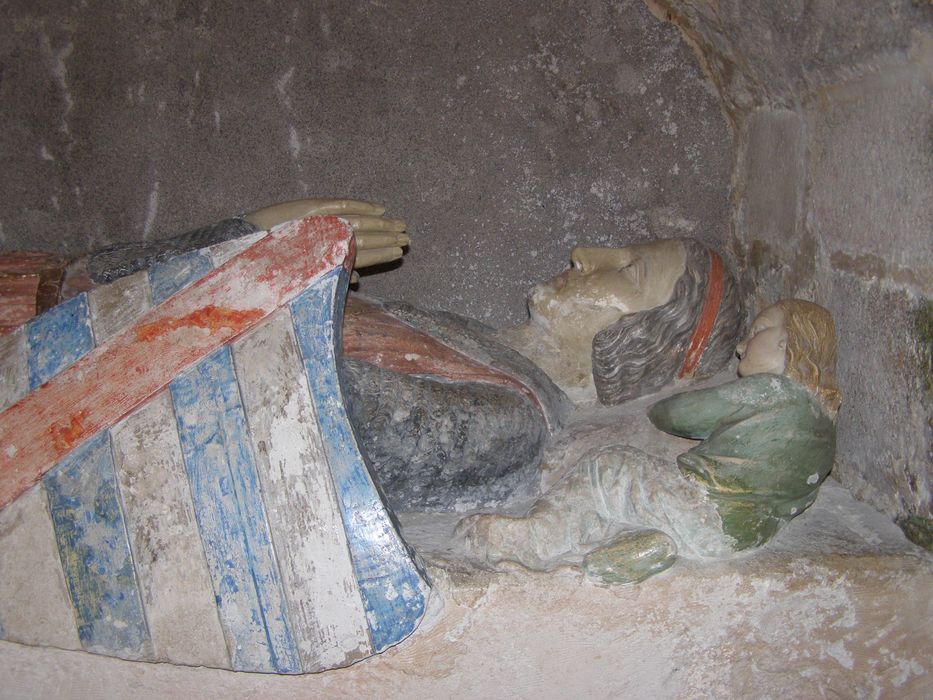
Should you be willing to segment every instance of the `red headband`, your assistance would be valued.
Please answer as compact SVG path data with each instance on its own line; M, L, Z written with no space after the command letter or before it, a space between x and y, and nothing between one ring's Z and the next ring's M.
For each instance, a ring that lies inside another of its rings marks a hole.
M706 294L703 306L677 377L682 378L693 375L708 344L721 303L724 284L724 267L720 256L714 251L710 249L710 267Z

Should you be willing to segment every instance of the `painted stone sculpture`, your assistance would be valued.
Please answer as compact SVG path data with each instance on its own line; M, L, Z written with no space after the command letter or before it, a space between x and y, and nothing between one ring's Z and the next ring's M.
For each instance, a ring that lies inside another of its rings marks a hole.
M407 305L350 297L344 328L344 355L340 369L351 421L389 505L395 510L463 510L501 505L537 495L537 471L545 445L561 425L572 400L615 404L651 392L675 380L708 376L726 364L740 332L743 313L734 281L718 254L695 241L674 239L611 249L574 249L570 269L530 290L528 322L500 331L454 314L426 311ZM338 214L352 223L360 251L355 267L396 259L408 241L403 221L385 218L383 206L352 200L302 200L281 204L155 243L125 245L99 252L69 267L65 289L88 288L97 280L110 280L196 246L219 241L299 215Z
M676 465L632 447L614 445L597 448L582 457L574 471L534 504L527 516L480 515L465 519L456 531L474 562L491 567L511 561L532 569L549 570L561 565L582 565L591 575L609 582L635 582L669 567L677 557L721 557L767 543L786 522L810 507L833 464L835 449L834 417L840 401L835 382L835 332L830 314L819 305L799 300L783 300L763 311L754 321L749 338L738 346L740 379L712 388L685 392L660 401L648 411L651 422L666 433L703 441L677 459Z
M613 249L575 249L572 268L532 289L528 299L529 321L517 327L498 331L454 314L422 311L405 304L364 302L346 316L344 376L351 418L388 502L396 511L463 509L502 505L517 498L532 496L538 487L537 470L546 440L560 425L569 404L563 392L578 400L596 399L611 405L651 392L676 380L712 375L729 361L741 332L743 311L734 281L717 254L696 241L674 239ZM446 370L429 358L437 357L437 341L457 354L461 368Z
M0 629L5 639L136 659L276 673L303 673L346 665L393 645L413 632L426 609L430 589L417 561L401 539L369 475L347 419L337 376L340 323L353 253L350 227L334 217L293 222L206 250L176 256L64 302L0 339L0 485Z
M570 405L565 396L536 365L491 337L490 329L455 315L423 311L411 306L350 298L344 326L344 353L341 376L351 418L358 438L389 505L397 512L416 510L450 510L505 503L511 499L535 495L540 457L551 433L559 428Z
M612 249L576 248L572 253L572 268L531 290L528 300L529 322L498 333L501 340L536 362L574 400L598 400L609 406L652 392L678 378L698 378L712 375L728 362L741 331L743 310L734 281L718 254L692 239L669 239Z
M386 218L384 206L363 201L346 199L304 199L277 204L161 240L120 244L98 251L79 261L71 273L74 277L80 272L95 283L109 283L180 254L216 245L258 232L268 230L284 222L312 216L339 216L352 226L355 234L357 253L354 265L357 269L392 261L402 257L402 247L409 244L404 221Z

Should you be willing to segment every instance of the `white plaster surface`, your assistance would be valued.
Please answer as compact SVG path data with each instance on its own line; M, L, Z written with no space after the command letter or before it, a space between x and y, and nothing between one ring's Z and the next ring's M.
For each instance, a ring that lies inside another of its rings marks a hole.
M600 587L569 568L549 575L517 570L497 574L440 567L427 537L453 525L452 518L403 520L410 541L422 543L442 608L434 610L411 638L391 650L343 669L293 678L118 660L84 653L0 643L0 695L13 698L167 697L282 698L410 698L433 697L474 698L706 698L931 697L933 646L933 556L908 543L886 516L855 500L832 479L824 485L815 506L786 526L770 545L747 556L721 562L677 562L673 568L637 586Z

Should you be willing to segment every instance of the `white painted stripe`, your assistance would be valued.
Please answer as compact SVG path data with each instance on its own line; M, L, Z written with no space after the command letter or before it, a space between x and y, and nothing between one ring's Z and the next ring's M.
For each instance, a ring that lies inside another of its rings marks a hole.
M198 531L169 395L166 391L112 429L114 459L141 592L156 660L195 665L230 668L229 655L217 612L212 586Z
M64 579L46 497L42 485L33 487L0 512L0 622L3 639L22 643L71 649L81 649L70 599Z
M147 272L139 272L93 290L88 295L95 341L97 346L136 320L152 306Z
M267 235L268 231L259 231L245 236L220 243L207 249L215 268L219 267L236 255L242 252L251 245L262 238Z
M74 618L60 562L47 501L41 486L36 485L0 512L0 636L11 641L62 647L68 649L81 649ZM21 398L28 392L27 339L23 326L0 337L0 411Z
M327 438L324 447L333 480L368 621L374 649L378 652L400 641L412 633L425 613L430 587L419 564L402 539L369 474L348 418L339 381L335 349L339 347L339 333L349 274L345 269L334 269L290 304L296 336L304 363L312 398L317 408L320 430Z
M111 433L115 467L142 599L151 636L155 660L226 668L230 667L229 656L217 613L212 586L197 527L169 393L164 390L149 403L114 427ZM94 333L98 344L133 321L151 307L148 274L141 272L95 290L89 295Z
M200 534L217 603L218 613L234 670L295 673L301 670L297 649L290 630L284 593L280 588L280 578L261 495L230 348L224 346L178 376L170 386L179 437ZM204 274L213 263L207 251L192 251L150 268L149 275L154 300L159 302Z
M83 648L89 651L133 659L150 659L151 646L118 491L109 434L102 431L68 454L44 475L43 480L60 560ZM30 387L35 388L59 374L90 352L94 345L90 308L86 295L82 294L31 320L28 325ZM51 410L61 410L54 403Z
M10 333L0 336L0 410L5 409L23 397L29 391L29 384L27 362L27 339L24 326L20 326Z
M230 348L225 346L178 376L170 387L197 520L216 596L221 623L227 638L234 670L291 673L301 673L301 664L291 631L286 602L268 524L244 409L241 400Z
M346 665L372 654L366 618L349 551L314 407L293 332L291 314L285 309L259 328L238 341L234 347L235 364L249 424L268 519L285 591L293 632L304 671L309 672Z

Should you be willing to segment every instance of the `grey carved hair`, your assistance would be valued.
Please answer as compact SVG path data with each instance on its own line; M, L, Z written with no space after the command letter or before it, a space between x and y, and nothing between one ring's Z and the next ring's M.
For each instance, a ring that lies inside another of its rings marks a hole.
M599 401L607 405L613 405L656 391L673 380L681 366L704 303L710 266L709 250L692 239L683 239L686 252L686 270L675 285L671 300L667 304L646 311L629 314L597 333L593 341L592 361L594 381ZM732 357L743 330L744 313L737 286L731 274L725 268L721 302L712 332L694 376L699 377L710 376L726 365Z

